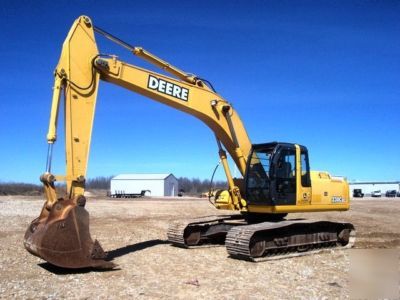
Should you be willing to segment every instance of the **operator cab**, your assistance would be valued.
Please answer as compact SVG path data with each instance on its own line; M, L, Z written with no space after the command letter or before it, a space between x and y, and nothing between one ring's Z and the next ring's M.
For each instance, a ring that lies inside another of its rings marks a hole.
M286 143L272 142L274 143L257 144L253 145L249 156L247 169L248 171L245 177L246 189L246 199L249 205L295 205L297 197L297 185L296 174L300 174L301 178L301 185L304 187L311 187L310 171L309 167L308 152L306 147L299 145ZM296 147L298 147L300 157L296 159ZM297 160L301 162L299 166L295 165Z

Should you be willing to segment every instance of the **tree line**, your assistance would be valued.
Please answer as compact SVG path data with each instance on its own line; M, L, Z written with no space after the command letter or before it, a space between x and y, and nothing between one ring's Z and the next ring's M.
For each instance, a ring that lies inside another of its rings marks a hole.
M207 192L209 191L210 187L213 189L218 189L225 188L227 187L227 183L228 182L219 180L220 181L214 181L211 187L211 183L209 179L204 179L202 180L198 178L179 177L178 180L179 190L182 191L187 194L197 194Z
M11 182L8 183L0 182L0 195L39 195L43 193L43 188L41 184L17 183ZM190 194L194 195L206 192L208 192L211 184L209 179L204 179L183 177L179 177L178 180L179 190L184 192L186 194ZM110 190L110 183L113 176L100 176L96 177L87 179L86 184L86 190ZM227 184L226 181L217 180L213 182L212 187L213 189L220 188L226 188Z
M41 195L43 189L41 185L36 184L20 183L16 183L12 182L4 183L0 182L0 195L33 195L31 196L37 195Z

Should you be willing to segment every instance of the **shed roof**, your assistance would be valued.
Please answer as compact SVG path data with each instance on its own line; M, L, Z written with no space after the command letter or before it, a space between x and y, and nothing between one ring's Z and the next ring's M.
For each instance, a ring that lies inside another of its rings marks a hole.
M112 180L163 180L172 175L175 179L176 177L171 173L156 173L152 174L144 173L132 173L128 174L120 174L112 178Z

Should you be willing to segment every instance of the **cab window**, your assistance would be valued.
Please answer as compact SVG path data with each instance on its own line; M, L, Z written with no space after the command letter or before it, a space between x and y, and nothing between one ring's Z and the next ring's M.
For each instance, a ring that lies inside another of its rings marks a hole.
M309 166L308 155L307 151L303 150L301 152L301 183L303 187L311 187L310 173Z
M279 160L278 158L276 169L277 191L284 194L291 193L296 193L296 179L295 181L296 173L295 174L296 166L296 154L295 149L285 149L281 150Z

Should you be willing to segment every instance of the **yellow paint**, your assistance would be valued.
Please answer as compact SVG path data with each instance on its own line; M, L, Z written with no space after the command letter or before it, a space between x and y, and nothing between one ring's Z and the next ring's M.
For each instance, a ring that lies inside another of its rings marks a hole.
M266 206L256 205L248 205L247 208L249 212L266 213L292 213L309 212L332 211L344 211L350 208L346 205L339 205L327 204L325 205L286 205L270 206L264 205Z

